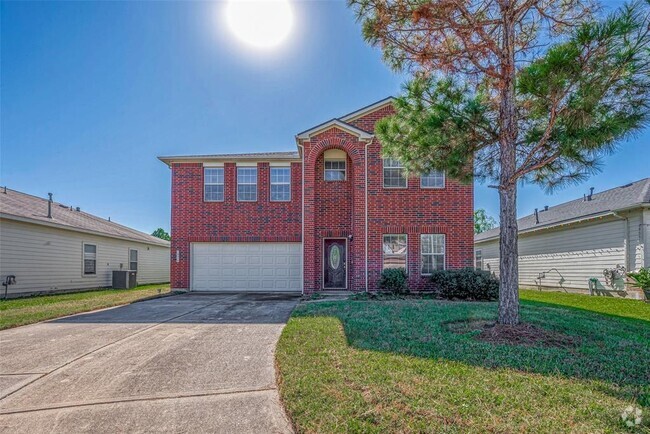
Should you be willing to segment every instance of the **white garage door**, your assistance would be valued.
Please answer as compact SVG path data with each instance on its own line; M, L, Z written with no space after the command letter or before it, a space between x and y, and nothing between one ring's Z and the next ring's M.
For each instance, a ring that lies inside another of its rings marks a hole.
M273 243L259 242L257 243L192 243L192 250L191 265L192 269L191 282L193 291L301 291L301 243Z

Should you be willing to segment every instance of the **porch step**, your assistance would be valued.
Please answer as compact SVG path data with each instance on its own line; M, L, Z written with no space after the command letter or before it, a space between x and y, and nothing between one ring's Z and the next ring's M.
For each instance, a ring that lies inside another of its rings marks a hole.
M310 295L306 301L311 302L327 301L346 300L354 292L345 290L328 290L324 291L319 291L314 293Z

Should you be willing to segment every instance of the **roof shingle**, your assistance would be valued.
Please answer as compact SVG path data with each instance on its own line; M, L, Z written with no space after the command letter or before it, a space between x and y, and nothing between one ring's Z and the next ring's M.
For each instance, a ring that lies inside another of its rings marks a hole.
M531 229L551 227L564 222L607 213L636 206L650 205L650 177L598 193L594 193L590 201L582 198L560 204L538 212L540 223L536 223L534 213L518 219L518 229L520 233ZM475 235L475 243L498 237L500 232L498 227Z
M131 240L144 243L165 246L170 246L169 242L130 228L84 212L57 202L52 202L52 218L47 218L48 200L6 188L6 193L0 191L0 215L5 218L15 217L29 220L33 223L58 226L65 229L86 231L108 236Z

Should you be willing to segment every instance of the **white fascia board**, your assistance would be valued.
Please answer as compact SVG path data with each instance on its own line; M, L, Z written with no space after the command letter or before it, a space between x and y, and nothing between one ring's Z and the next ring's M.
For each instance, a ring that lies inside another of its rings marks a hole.
M334 119L332 120L308 130L301 133L295 137L299 140L304 140L308 139L312 136L331 128L334 127L353 134L364 140L371 140L374 136L374 135L341 121L338 119Z
M518 235L531 233L543 230L556 228L557 227L576 224L593 220L604 217L615 215L615 213L611 211L606 211L586 216L544 224L518 231ZM487 238L479 240L475 240L475 244L478 244L499 239L500 234L498 234Z
M395 99L393 96L386 98L375 103L371 105L358 110L348 114L340 118L343 122L349 122L380 109L393 102Z

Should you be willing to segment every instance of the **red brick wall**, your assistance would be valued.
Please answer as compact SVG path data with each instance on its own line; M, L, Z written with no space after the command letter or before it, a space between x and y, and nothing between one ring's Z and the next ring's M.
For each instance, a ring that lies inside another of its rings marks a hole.
M292 183L292 202L270 202L270 194L269 163L258 163L258 202L236 202L236 167L234 163L224 163L224 202L203 202L203 163L172 163L171 233L171 288L189 288L189 278L190 266L189 262L191 242L252 242L256 241L301 242L301 163L292 163L291 168ZM179 261L176 262L176 250L179 250Z
M406 234L408 246L407 260L410 289L426 289L428 285L428 277L420 275L420 234L446 234L446 268L471 267L473 262L473 187L448 178L443 189L420 189L420 177L408 178L408 189L383 189L383 169L380 146L376 141L369 148L368 176L369 180L368 196L369 200L369 288L375 289L382 270L383 246L383 234Z
M419 178L409 179L408 189L389 190L383 188L382 163L379 144L375 139L369 145L355 136L336 128L331 128L302 142L305 162L304 283L305 292L320 290L322 286L322 239L328 237L354 237L348 244L348 289L357 291L365 289L366 202L365 187L366 161L366 145L368 149L368 286L370 290L376 289L382 266L382 234L407 234L409 285L412 289L427 289L427 278L420 276L420 233L442 233L446 234L446 264L448 268L473 266L473 187L446 178L445 189L421 189ZM173 288L189 288L189 250L191 241L301 241L301 163L292 163L292 201L288 203L269 202L269 163L258 163L258 202L236 202L236 166L232 163L225 165L225 202L203 202L203 169L201 163L173 163L172 168L172 251L171 280ZM328 149L341 149L347 153L347 180L342 182L326 182L323 178L323 153ZM387 106L350 122L359 128L372 131L377 120L394 112L392 106ZM180 254L180 261L176 262L176 249Z

